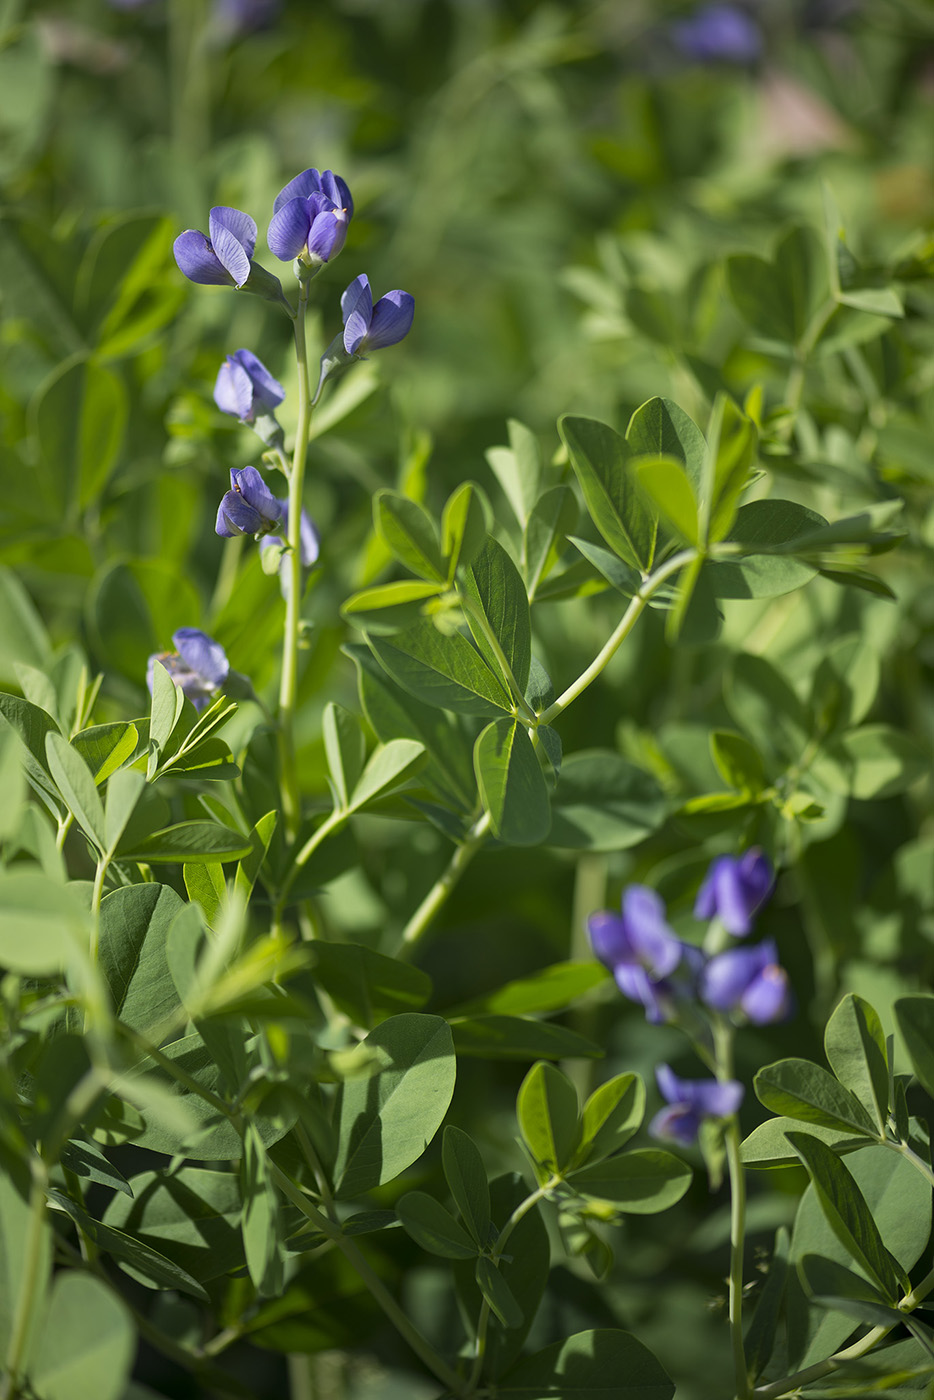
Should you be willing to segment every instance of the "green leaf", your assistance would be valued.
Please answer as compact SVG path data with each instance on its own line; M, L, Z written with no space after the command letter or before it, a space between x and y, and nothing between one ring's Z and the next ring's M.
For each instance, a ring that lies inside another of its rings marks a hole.
M322 720L322 731L329 772L339 807L347 808L350 796L363 770L365 759L365 739L357 718L341 706L333 702L326 704Z
M342 605L341 614L353 625L375 635L394 635L417 622L424 616L426 603L441 596L444 590L439 584L405 580L371 587L355 594Z
M206 923L210 926L214 925L227 900L227 889L222 863L206 861L201 863L188 863L183 866L183 876L186 890L190 901L197 904L203 912Z
M634 465L640 490L673 532L689 544L696 545L699 541L698 502L690 481L680 461L674 457L639 458Z
M244 1134L244 1149L240 1170L240 1180L243 1203L242 1234L246 1262L251 1281L260 1297L275 1297L281 1294L284 1283L283 1260L279 1239L279 1203L271 1178L264 1145L254 1125L248 1122Z
M799 1160L787 1137L788 1132L799 1131L800 1120L780 1115L761 1124L743 1141L741 1151L743 1163L751 1168L769 1168L796 1165ZM810 1134L842 1155L859 1149L875 1142L876 1138L854 1136L851 1131L810 1124L808 1130Z
M249 902L263 866L277 827L279 816L278 811L270 811L260 818L251 830L249 836L251 847L249 855L241 859L235 875L235 891L243 901L244 907ZM220 868L219 863L211 863L215 874ZM223 877L221 872L220 883L223 888Z
M522 1216L509 1238L507 1251L498 1262L498 1269L523 1315L523 1322L518 1328L505 1328L494 1313L488 1331L484 1375L496 1379L512 1365L519 1355L540 1304L549 1275L550 1251L548 1233L537 1204ZM496 1178L490 1185L492 1218L503 1225L528 1196L528 1187L516 1173ZM467 1318L476 1318L480 1310L482 1298L477 1281L475 1266L469 1261L452 1266L461 1311Z
M0 679L8 683L17 683L15 663L22 662L41 669L48 664L51 651L49 639L43 622L23 584L10 568L0 565L0 613L5 621L0 632ZM4 700L18 698L3 696Z
M815 1254L805 1254L798 1262L798 1272L807 1290L819 1304L835 1308L870 1324L893 1326L906 1320L906 1314L891 1307L882 1293L863 1277L835 1261ZM847 1305L853 1303L864 1305L853 1310Z
M467 481L456 489L449 498L443 510L441 526L441 543L442 553L447 565L448 585L452 585L458 568L469 566L483 546L492 522L492 510L484 492L476 483Z
M488 725L478 737L474 750L474 764L481 800L490 817L494 833L506 844L523 846L539 844L546 839L550 826L550 809L548 791L544 776L527 731L515 721L503 718Z
M761 793L767 785L767 778L761 757L752 743L742 735L732 731L714 730L710 736L711 757L722 779L739 792L755 795Z
M565 416L559 420L559 431L566 446L592 519L607 543L623 561L643 573L651 569L656 547L657 524L645 505L633 473L632 452L623 438L610 427L596 420L578 417Z
M350 1017L355 1024L369 1027L391 1015L421 1007L431 994L431 982L427 974L415 967L358 944L342 944L313 940L309 946L315 957L314 969L315 977L340 1010Z
M688 415L672 400L656 397L641 405L632 416L626 434L631 453L636 456L673 458L681 463L695 492L699 495L707 451L705 439L700 429Z
M86 946L89 931L87 914L69 888L52 882L37 870L17 867L0 874L0 966L9 971L26 976L45 977L61 971L78 955L79 947Z
M605 1400L609 1396L623 1400L631 1394L634 1400L671 1400L676 1390L664 1369L647 1348L630 1334L614 1329L600 1329L574 1334L521 1361L506 1377L497 1389L497 1395L504 1400L590 1400Z
M571 1161L579 1142L581 1129L577 1091L564 1074L549 1063L538 1062L529 1072L519 1089L516 1108L520 1131L535 1161L549 1173L561 1173Z
M91 772L97 785L101 784L120 768L135 752L139 742L139 733L134 723L114 722L90 727L76 734L71 741L73 747L84 760Z
M866 1201L848 1170L831 1148L805 1133L788 1133L788 1139L808 1170L824 1214L838 1239L851 1256L864 1268L890 1301L896 1302L909 1287L907 1276L886 1248Z
M626 597L633 597L640 589L642 582L642 575L635 569L621 561L616 555L594 543L575 536L569 536L570 541L589 563L614 587ZM583 561L578 561L579 565L583 568Z
M49 770L60 792L85 834L102 853L106 848L104 809L89 767L62 735L53 731L46 735L46 754Z
M104 833L105 849L109 851L115 849L133 814L145 788L145 778L143 774L130 768L114 772L108 782L106 793Z
M556 1059L601 1056L605 1051L592 1041L575 1032L555 1023L517 1016L495 1015L476 1015L451 1020L451 1027L457 1054L483 1058L532 1060L538 1058Z
M671 1154L658 1149L637 1149L568 1172L567 1182L579 1195L610 1201L618 1209L627 1213L650 1214L667 1209L681 1199L691 1183L693 1173L688 1165Z
M509 419L507 424L510 442L510 447L495 447L487 450L486 458L511 506L520 525L524 526L540 494L542 469L541 456L537 439L530 429L516 419Z
M642 1081L636 1074L624 1073L614 1077L594 1091L586 1101L583 1112L581 1145L575 1159L576 1163L595 1163L624 1147L641 1125L645 1109L645 1089Z
M725 695L726 704L735 721L760 751L769 754L776 753L787 759L797 759L807 743L810 727L808 716L803 704L786 680L764 657L743 653L735 659L726 680Z
M13 730L0 719L0 790L5 796L0 808L0 843L20 835L22 821L28 798L28 785L22 758L23 751L21 743ZM35 818L39 816L36 808L29 808Z
M444 1206L425 1193L418 1191L406 1193L397 1203L397 1210L404 1229L419 1246L431 1254L453 1259L474 1259L477 1254L477 1246L464 1229Z
M810 228L800 227L791 230L780 242L771 261L751 255L737 255L727 259L726 267L729 292L738 310L753 328L786 345L797 345L805 334L817 310L827 300L830 291L824 251L817 234Z
M744 1348L748 1372L753 1383L760 1377L772 1356L775 1344L788 1270L789 1236L787 1229L782 1226L776 1233L775 1241L764 1283L759 1291L751 1321L744 1340Z
M208 1295L198 1282L183 1269L161 1253L126 1233L94 1219L82 1207L59 1191L49 1191L50 1200L77 1223L102 1252L109 1254L126 1266L131 1275L144 1281L148 1286L179 1290L203 1301L208 1301Z
M656 777L610 750L587 750L572 754L564 761L552 799L552 823L547 843L556 847L597 851L614 851L634 846L662 826L670 811L670 803Z
M443 584L447 578L435 524L427 512L414 501L393 491L383 490L376 494L373 504L374 522L377 533L396 558L420 577Z
M455 1061L450 1029L439 1017L404 1013L390 1018L369 1034L360 1046L362 1075L346 1079L339 1087L334 1119L338 1135L338 1150L334 1173L334 1188L345 1199L395 1178L420 1156L441 1125L454 1091Z
M557 562L567 537L576 527L579 516L578 505L571 487L559 485L546 491L535 504L525 526L522 545L522 566L529 597L533 598L540 583L548 574Z
M230 861L247 856L251 849L249 840L233 830L215 823L191 820L155 832L146 839L134 841L132 850L118 850L119 859L150 863L177 862L204 862Z
M880 1133L884 1134L889 1109L889 1068L886 1051L885 1034L879 1017L872 1006L861 997L850 993L840 1001L826 1027L824 1039L825 1054L836 1078L858 1098L874 1117Z
M464 590L482 612L505 657L521 693L525 691L529 676L531 660L531 620L527 593L518 570L504 548L489 536L464 577ZM477 646L492 670L499 675L500 665L495 650L471 610L466 608L465 615Z
M202 1284L241 1267L245 1261L240 1228L242 1203L237 1173L186 1166L170 1173L148 1171L130 1178L131 1195L113 1198L104 1215L104 1223L127 1232L179 1265Z
M879 1135L872 1119L858 1098L840 1083L826 1070L808 1060L789 1058L766 1066L755 1076L754 1089L761 1103L776 1113L825 1127L875 1138Z
M367 641L378 661L396 682L424 703L449 709L457 713L492 718L503 712L512 713L512 700L502 681L489 667L467 639L459 633L445 636L429 621L423 621L388 640L367 634Z
M347 810L352 813L389 794L405 784L423 767L426 756L424 746L415 740L407 739L394 739L380 746L373 752L351 794Z
M701 536L708 542L719 542L727 535L736 515L739 497L746 486L756 456L758 437L755 426L727 395L718 394L713 405L709 430L709 449L706 457L700 498Z
M606 980L608 974L603 965L596 962L567 961L549 966L527 977L509 982L491 992L450 1009L447 1017L468 1016L485 1013L517 1016L538 1012L554 1011L570 1005L590 989Z
M168 929L186 906L173 889L163 884L147 883L117 889L102 900L100 913L99 957L102 972L108 985L115 1014L123 1024L145 1035L167 1024L179 1010L179 998L166 956Z
M506 1327L511 1329L521 1327L524 1321L524 1315L499 1269L488 1256L482 1256L477 1259L475 1270L475 1276L477 1284L496 1318Z
M921 743L908 732L881 723L862 726L825 745L813 765L814 777L830 791L863 800L880 799L893 796L905 791L930 771L931 757L929 747Z
M128 412L128 397L122 381L114 372L95 362L81 359L68 361L42 385L32 406L42 466L62 505L63 516L83 510L100 495L115 466L122 444Z
M177 686L166 668L157 657L152 668L152 689L149 736L150 742L150 753L149 776L151 777L182 713L185 697L181 687Z
M895 1001L894 1009L899 1030L910 1058L915 1077L929 1095L934 1096L934 995L923 994L903 997Z
M35 1347L36 1360L30 1375L31 1388L45 1400L120 1400L128 1380L136 1349L136 1336L131 1316L125 1304L98 1278L70 1269L57 1277Z
M58 727L54 719L38 707L19 697L0 692L0 715L3 723L15 732L22 746L22 758L27 778L35 790L43 797L51 811L57 815L63 808L62 799L49 773L45 744L46 736L51 732L58 733Z
M449 1190L470 1234L479 1246L486 1247L489 1240L491 1217L490 1193L486 1171L481 1155L472 1138L462 1130L452 1125L447 1125L442 1136L442 1166Z

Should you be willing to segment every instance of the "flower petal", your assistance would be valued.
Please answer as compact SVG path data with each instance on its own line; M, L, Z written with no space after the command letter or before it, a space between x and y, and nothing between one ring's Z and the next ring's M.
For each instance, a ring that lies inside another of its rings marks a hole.
M639 885L633 885L626 888L623 895L622 911L628 934L636 957L656 979L665 977L676 968L682 957L682 944L666 923L664 903L654 890Z
M320 188L327 196L331 202L337 209L345 211L348 219L353 216L354 208L353 201L348 187L344 180L329 170L325 170L320 177Z
M261 515L245 501L240 493L232 490L225 493L218 508L215 527L216 533L223 537L230 537L239 534L254 534L263 532L266 523Z
M740 999L739 1007L750 1022L756 1025L765 1025L785 1020L791 1013L794 1001L787 972L774 962L765 966L759 975L753 978Z
M201 231L187 230L177 237L172 247L177 265L185 277L196 283L204 285L232 285L232 278L216 256L209 239Z
M633 955L624 920L621 916L608 911L598 911L588 917L588 931L592 947L596 958L609 967L614 968L619 962L632 962Z
M221 366L217 376L213 397L218 408L223 412L244 421L249 421L253 414L253 386L249 373L232 357L228 357Z
M267 231L267 243L274 256L282 261L291 261L301 253L305 247L309 236L310 222L308 201L304 198L295 198L282 205L274 214Z
M366 338L368 350L375 350L393 345L401 341L408 333L412 325L414 314L414 298L407 292L394 290L381 297L374 307L369 331Z
M277 214L283 206L293 199L305 199L312 194L321 191L321 177L317 169L310 168L295 177L279 192L274 201L273 212Z
M229 273L237 287L242 287L250 276L251 262L256 240L256 225L250 216L236 209L220 206L210 210L209 228L212 246L219 260Z
M246 348L235 352L230 358L237 362L246 372L252 382L254 397L266 407L272 409L279 405L285 399L285 388L274 377L256 355Z
M341 296L341 307L342 317L345 324L351 315L355 313L361 314L369 327L373 308L372 295L367 275L362 273L350 283Z
M345 211L331 208L317 214L311 223L307 243L309 253L324 262L328 261L337 256L343 247L346 239L348 217Z
M172 639L182 659L188 667L210 684L216 686L222 685L229 673L229 663L223 647L202 631L194 628L182 628L175 632Z
M269 490L260 472L255 467L249 466L239 470L231 470L231 486L233 491L240 494L245 502L255 511L266 520L275 523L281 518L279 501Z
M689 1104L677 1103L663 1109L652 1118L647 1129L650 1136L658 1140L673 1141L683 1146L689 1146L695 1141L700 1127L701 1117Z

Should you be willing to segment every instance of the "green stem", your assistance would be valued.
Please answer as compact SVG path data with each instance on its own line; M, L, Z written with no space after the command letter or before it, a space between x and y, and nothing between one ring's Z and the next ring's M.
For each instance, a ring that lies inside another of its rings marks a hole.
M733 1113L726 1123L724 1137L731 1191L729 1297L729 1320L736 1384L736 1400L748 1400L750 1392L748 1369L744 1350L742 1314L746 1200L745 1176L740 1149L741 1138L737 1116ZM733 1074L733 1027L722 1018L716 1017L713 1023L715 1070L719 1082L730 1080Z
M24 1246L24 1259L6 1359L6 1373L0 1400L10 1400L19 1392L18 1373L26 1358L25 1353L32 1325L42 1259L43 1234L45 1225L47 1175L43 1164L36 1157L31 1163L32 1182L30 1201L30 1215Z
M554 1174L549 1181L528 1196L515 1208L500 1232L491 1252L491 1257L494 1264L498 1263L513 1231L529 1210L548 1194L562 1179ZM488 1301L484 1297L478 1317L476 1347L474 1359L468 1382L468 1393L472 1394L476 1389L479 1381L486 1349L486 1342L491 1310Z
M270 1159L269 1164L272 1180L288 1199L297 1206L324 1236L334 1242L357 1273L387 1317L415 1353L443 1385L463 1400L469 1393L462 1378L448 1364L409 1319L373 1270L354 1241L343 1235L339 1227L313 1205L304 1193Z
M401 945L395 956L405 959L409 957L425 935L437 913L441 909L475 855L486 842L491 826L489 814L484 812L474 824L464 841L458 845L446 869L422 901L403 931Z
M335 808L326 819L310 836L294 859L280 889L276 907L278 917L285 905L287 895L300 871L325 839L342 826L347 820L349 814L343 809Z
M668 578L695 559L697 550L689 549L672 556L645 581L639 591L632 599L616 629L593 661L553 704L540 715L539 724L549 725L572 703L576 700L603 671L630 632L652 596Z
M888 1142L886 1144L902 1154L922 1175L930 1185L934 1186L934 1171L904 1140L896 1144Z
M292 841L297 834L301 819L301 801L296 764L294 730L298 683L298 658L303 578L301 558L301 523L305 470L312 412L310 396L305 322L308 302L308 284L302 280L299 287L299 306L293 321L298 378L298 417L289 484L289 509L286 613L279 701L279 741L282 795L286 837Z

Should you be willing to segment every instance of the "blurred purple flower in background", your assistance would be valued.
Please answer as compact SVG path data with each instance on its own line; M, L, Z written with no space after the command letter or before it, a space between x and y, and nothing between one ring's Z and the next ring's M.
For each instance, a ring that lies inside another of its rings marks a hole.
M373 304L370 286L366 274L361 274L348 286L341 298L342 317L344 322L343 345L347 354L362 357L369 351L388 347L401 341L409 332L414 318L414 299L409 293L399 290L390 291Z
M240 349L227 357L219 370L214 391L214 400L219 409L247 424L254 423L258 412L270 414L285 399L285 390L253 353L247 349Z
M793 998L787 972L779 965L775 942L768 940L755 947L730 949L711 958L703 968L700 981L700 996L711 1009L724 1013L740 1013L753 1024L763 1025L787 1019L793 1007Z
M240 470L230 469L231 489L226 492L218 508L215 530L218 535L229 538L239 534L266 535L278 527L282 518L282 503L270 493L260 472L255 467L249 466Z
M738 1081L683 1080L676 1076L668 1065L662 1064L656 1067L656 1076L659 1088L669 1106L654 1116L647 1128L651 1136L688 1145L694 1141L704 1118L725 1118L736 1112L742 1103L744 1088Z
M205 708L218 690L227 680L230 669L224 649L204 632L195 628L181 628L172 635L175 651L154 654L149 657L147 668L147 686L152 693L154 666L158 663L164 667L177 685L198 710Z
M317 560L320 552L320 540L317 530L304 508L301 513L300 532L300 557L302 566L307 568L312 566ZM259 542L261 551L271 547L284 547L287 542L289 513L289 501L283 498L275 500L281 514L283 536L267 535Z
M741 64L752 62L760 56L763 47L762 34L755 20L740 7L730 4L710 4L697 10L688 18L673 25L671 30L675 43L687 57L702 63L720 61Z
M174 244L174 256L179 269L192 282L207 285L231 285L242 288L250 277L257 234L256 224L249 215L233 208L219 206L211 209L209 217L209 237L196 230L187 230L177 237Z
M676 999L691 995L694 980L702 960L700 952L682 943L666 923L664 903L655 892L645 886L631 885L623 892L621 916L605 910L596 912L588 919L588 931L595 955L612 971L620 991L628 998L644 1005L649 1022L659 1022L672 1018ZM672 976L683 963L680 979Z
M212 15L212 23L223 38L235 38L257 30L270 27L278 17L281 9L281 0L214 0Z
M761 850L751 849L740 857L722 856L714 860L701 886L696 899L694 913L698 919L718 918L728 932L737 937L744 937L751 931L753 917L771 893L774 877L771 863Z
M268 247L279 260L288 261L297 258L314 267L327 262L338 255L345 242L348 224L353 214L353 201L346 183L327 169L322 173L312 167L296 177L280 191L274 202L274 211L267 235Z

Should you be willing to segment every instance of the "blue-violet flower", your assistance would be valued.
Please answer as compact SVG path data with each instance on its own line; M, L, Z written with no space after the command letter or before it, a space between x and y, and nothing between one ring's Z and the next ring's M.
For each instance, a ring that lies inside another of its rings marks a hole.
M711 958L702 970L700 981L700 995L708 1007L723 1013L740 1013L753 1024L764 1025L786 1019L792 1012L793 998L787 972L779 965L775 944L771 939L755 947L730 949Z
M682 963L690 981L702 959L698 950L687 948L666 923L664 903L655 891L643 886L631 885L623 893L621 916L608 911L595 912L588 920L588 930L596 957L611 969L620 991L627 997L644 1005L648 1021L657 1022L669 1019L677 996L691 993L689 985L682 988L672 976Z
M740 857L722 856L714 860L697 895L694 912L697 919L710 919L717 917L728 932L737 937L744 937L751 931L753 917L770 895L775 879L769 858L759 849L750 849Z
M406 291L394 290L382 296L374 306L367 274L360 274L348 287L340 298L344 326L343 343L346 354L361 357L368 352L396 344L408 334L414 317L414 298Z
M353 201L346 183L332 172L309 169L296 177L284 187L274 201L274 213L268 229L267 239L270 250L282 262L298 258L309 266L317 267L337 256L344 245L348 225L353 213Z
M317 530L304 508L301 513L300 528L300 559L303 567L309 568L317 561L320 550L320 538ZM260 542L261 551L271 547L284 548L288 539L289 504L287 498L276 498L276 503L280 511L282 536L266 535Z
M282 518L282 503L270 493L260 473L255 467L249 466L239 470L230 469L231 489L226 492L218 508L215 527L217 535L229 537L241 534L267 535L278 527Z
M204 632L195 628L181 628L173 634L172 638L176 651L150 655L147 668L147 686L152 693L154 665L160 662L197 710L203 709L227 680L230 668L224 649Z
M725 3L716 3L704 6L688 18L672 27L672 34L678 46L685 55L701 63L722 61L740 64L756 61L762 50L762 34L754 19L738 6Z
M258 414L270 414L284 400L285 390L256 356L247 349L239 349L226 358L218 373L214 391L214 400L219 409L247 424L254 423Z
M654 1116L648 1129L651 1136L689 1145L694 1141L704 1118L725 1118L736 1112L741 1105L744 1094L743 1085L737 1081L697 1080L683 1080L676 1076L668 1065L663 1064L656 1067L656 1076L659 1088L669 1106Z
M250 277L257 234L256 224L250 216L236 209L221 206L212 208L209 215L209 238L197 230L188 230L179 235L174 242L174 256L179 269L192 282L207 285L229 285L242 289Z

